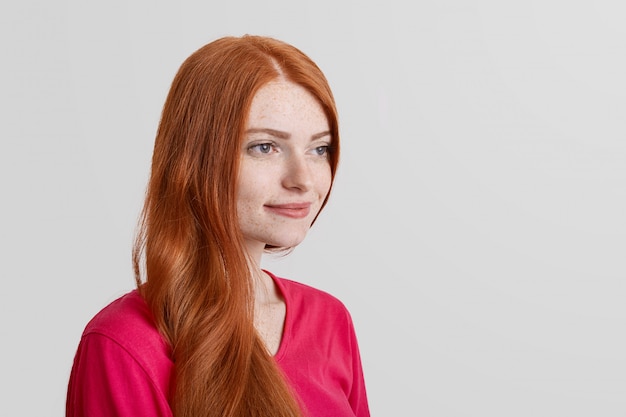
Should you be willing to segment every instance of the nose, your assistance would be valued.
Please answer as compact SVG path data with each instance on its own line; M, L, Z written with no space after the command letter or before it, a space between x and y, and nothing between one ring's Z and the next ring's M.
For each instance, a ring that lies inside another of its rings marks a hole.
M285 172L283 180L283 184L286 188L295 189L302 191L306 191L311 188L313 179L311 169L305 156L299 155L291 155L289 159L286 162Z

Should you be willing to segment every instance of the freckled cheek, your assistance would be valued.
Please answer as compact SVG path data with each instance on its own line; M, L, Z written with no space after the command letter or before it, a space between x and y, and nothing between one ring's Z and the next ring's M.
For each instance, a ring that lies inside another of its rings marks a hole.
M238 193L237 200L237 208L239 215L250 215L259 211L259 209L263 207L264 201L261 194L260 196L257 192L254 192L258 190L242 190Z
M253 181L239 181L237 192L237 210L239 216L249 217L250 215L258 210L258 206L262 204L262 193L260 196L259 186Z
M244 206L249 209L256 205L262 204L269 192L268 186L262 179L266 177L266 175L261 175L258 170L240 170L239 176L237 197L238 201L238 205Z
M320 196L321 200L324 200L329 192L332 180L332 176L331 172L330 167L326 167L328 168L320 171L317 181L318 186L317 187L318 193Z

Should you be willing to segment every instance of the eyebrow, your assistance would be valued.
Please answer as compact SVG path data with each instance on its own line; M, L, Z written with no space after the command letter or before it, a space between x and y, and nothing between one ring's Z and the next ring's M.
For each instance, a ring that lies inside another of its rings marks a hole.
M278 138L283 139L288 139L292 136L290 133L273 129L267 128L251 128L246 131L246 133L265 133ZM311 140L315 140L330 135L330 131L325 131L312 135Z

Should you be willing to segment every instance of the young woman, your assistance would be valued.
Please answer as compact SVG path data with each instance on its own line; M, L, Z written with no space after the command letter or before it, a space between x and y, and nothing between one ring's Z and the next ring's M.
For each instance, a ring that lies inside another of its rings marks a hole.
M137 289L114 301L95 316L86 327L77 350L68 387L66 416L176 416L264 417L273 416L370 416L358 347L350 315L340 301L326 293L274 275L259 268L263 252L293 248L301 242L327 200L339 159L339 137L336 107L326 79L315 63L293 46L271 38L248 36L220 38L193 53L180 67L166 99L155 143L150 180L134 254Z

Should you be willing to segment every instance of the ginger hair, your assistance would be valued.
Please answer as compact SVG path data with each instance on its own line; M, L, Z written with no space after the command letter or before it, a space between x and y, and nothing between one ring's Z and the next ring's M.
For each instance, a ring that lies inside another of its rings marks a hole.
M133 252L133 264L138 288L153 314L157 327L170 346L175 367L170 402L175 417L219 416L224 417L291 417L303 415L301 404L255 329L253 314L254 297L248 262L236 212L236 188L240 150L252 99L260 87L280 76L303 87L319 100L327 117L332 135L331 170L334 179L339 157L339 137L336 106L326 78L316 64L298 49L281 41L266 37L246 35L221 38L200 48L185 60L175 76L164 105L155 141L149 182Z

